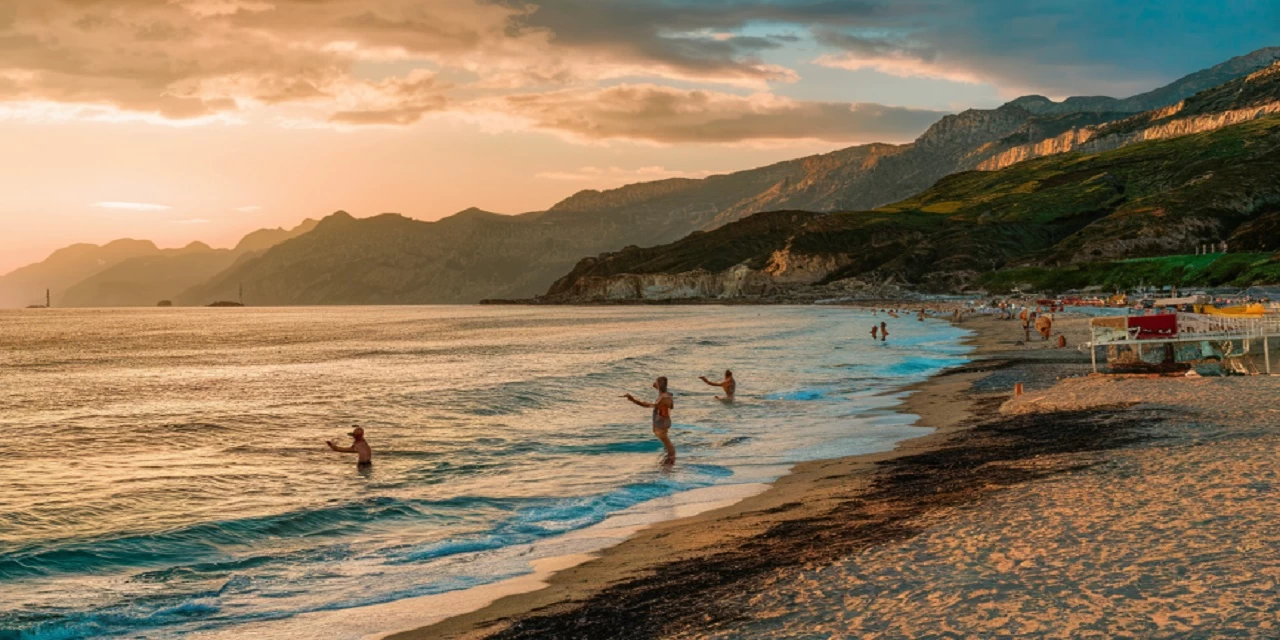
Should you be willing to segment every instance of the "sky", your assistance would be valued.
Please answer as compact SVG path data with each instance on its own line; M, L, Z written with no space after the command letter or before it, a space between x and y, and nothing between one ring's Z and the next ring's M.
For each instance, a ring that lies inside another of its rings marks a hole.
M342 209L360 217L392 212L430 221L472 206L505 214L541 210L583 188L606 189L637 181L724 173L862 143L911 141L946 112L993 107L1023 94L1129 96L1264 46L1280 45L1280 3L1258 1L1028 0L0 0L0 273L43 258L62 245L133 237L170 247L197 241L228 247L252 229L292 225Z

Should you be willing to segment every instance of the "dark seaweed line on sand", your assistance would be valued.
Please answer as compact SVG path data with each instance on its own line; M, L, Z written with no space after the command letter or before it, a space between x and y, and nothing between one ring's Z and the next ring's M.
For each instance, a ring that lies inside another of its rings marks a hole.
M488 637L492 640L606 638L645 639L692 631L710 632L723 624L744 619L736 603L772 572L831 562L877 545L902 540L922 532L921 518L937 510L975 504L993 491L1058 474L1082 470L1097 463L1099 453L1131 446L1151 439L1151 427L1165 419L1167 413L1118 407L1110 409L976 419L935 450L881 462L872 485L863 495L842 502L820 516L786 521L747 541L712 556L676 561L658 567L651 573L614 585L583 601L528 615ZM976 415L994 416L1001 399L977 400Z

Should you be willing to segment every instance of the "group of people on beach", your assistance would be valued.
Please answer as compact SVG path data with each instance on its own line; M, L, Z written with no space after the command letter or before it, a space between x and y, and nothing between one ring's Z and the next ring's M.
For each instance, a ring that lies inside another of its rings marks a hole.
M1016 317L1020 322L1023 330L1023 341L1019 344L1026 345L1030 343L1033 328L1041 338L1041 342L1046 342L1053 339L1058 348L1065 348L1067 342L1064 334L1059 333L1055 338L1053 334L1054 318L1053 312L1063 310L1063 307L1050 305L1047 310L1038 305L1034 308L1029 306L1020 306L1014 302L1002 301L991 305L998 311L1001 318L1008 320Z

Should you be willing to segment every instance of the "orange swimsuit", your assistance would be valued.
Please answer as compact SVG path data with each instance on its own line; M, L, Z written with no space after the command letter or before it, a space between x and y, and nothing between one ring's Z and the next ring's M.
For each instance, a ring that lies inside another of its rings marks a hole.
M661 404L662 396L660 396L657 404L654 405L652 418L654 427L668 428L671 426L670 407L665 405Z

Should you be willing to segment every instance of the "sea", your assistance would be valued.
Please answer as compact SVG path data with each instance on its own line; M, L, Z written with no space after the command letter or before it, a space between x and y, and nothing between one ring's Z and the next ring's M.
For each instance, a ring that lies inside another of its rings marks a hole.
M298 637L359 638L396 630L433 606L404 607L401 617L357 613L452 594L451 603L484 604L467 594L530 574L541 562L599 551L645 523L683 515L757 491L801 461L880 451L927 431L896 410L905 386L968 360L963 331L943 322L832 306L420 307L42 310L0 311L0 639ZM668 376L675 399L671 435L680 457L666 468L646 410L619 397L626 392L651 400L658 375ZM349 444L348 431L362 425L375 454L372 468L358 468L353 455L331 452L324 441ZM719 379L726 368L737 375L738 400L724 404L697 376ZM888 341L873 340L868 331L882 320L889 324Z

